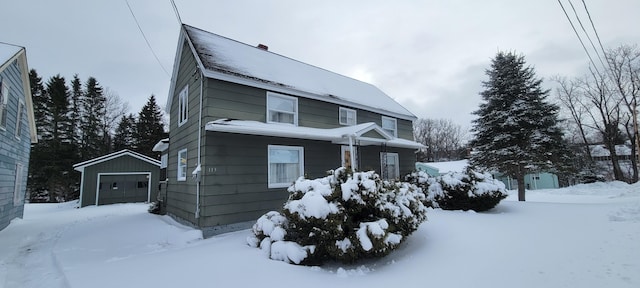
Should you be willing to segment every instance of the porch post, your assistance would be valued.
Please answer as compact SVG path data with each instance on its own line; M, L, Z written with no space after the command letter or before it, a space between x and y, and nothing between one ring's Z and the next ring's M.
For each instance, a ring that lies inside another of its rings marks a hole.
M353 143L353 139L354 135L349 135L349 142L350 158L351 166L354 173L356 169L355 162L355 153Z

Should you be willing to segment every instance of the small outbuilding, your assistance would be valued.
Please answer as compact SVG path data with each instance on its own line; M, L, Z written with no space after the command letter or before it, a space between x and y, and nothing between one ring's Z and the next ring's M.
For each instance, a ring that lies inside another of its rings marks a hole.
M73 166L75 170L81 172L80 201L80 207L91 205L101 205L118 203L149 202L156 199L158 190L161 162L139 153L138 153L126 149L121 151L113 153L79 163Z

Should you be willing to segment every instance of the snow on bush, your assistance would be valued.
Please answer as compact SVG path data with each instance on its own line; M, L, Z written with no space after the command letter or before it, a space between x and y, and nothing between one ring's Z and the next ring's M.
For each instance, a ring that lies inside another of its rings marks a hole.
M473 210L479 212L489 210L493 208L503 199L507 197L507 194L504 183L494 178L488 173L480 173L468 168L464 173L456 172L451 172L436 177L432 177L422 171L415 172L407 176L407 181L416 185L421 188L426 197L425 205L436 208L441 208L445 210Z
M321 264L329 260L335 260L350 263L360 259L387 255L426 220L425 196L418 187L409 183L383 181L374 171L353 173L345 168L329 171L329 176L313 180L301 178L288 188L290 195L281 212L271 211L259 218L252 229L253 235L248 238L249 245L259 248L272 259L296 264L313 265Z

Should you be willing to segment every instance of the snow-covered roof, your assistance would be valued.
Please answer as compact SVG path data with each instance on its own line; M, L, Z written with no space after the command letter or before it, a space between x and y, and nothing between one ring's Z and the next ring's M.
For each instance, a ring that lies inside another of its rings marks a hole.
M422 164L427 165L434 168L438 170L440 174L444 174L450 172L463 172L464 170L468 165L468 160L464 159L466 160L451 161L443 162L422 162Z
M161 162L142 154L126 149L120 151L109 154L92 159L79 163L73 165L74 170L81 172L83 172L84 168L90 166L114 159L120 157L127 155L136 158L154 165L160 166Z
M190 42L199 65L206 77L213 78L290 94L353 107L408 120L413 120L417 117L389 96L373 85L320 68L250 45L246 44L187 25L183 25L183 31ZM183 44L179 43L179 51Z
M169 138L166 138L161 140L157 143L156 143L152 149L152 151L157 152L162 152L168 149L169 145Z
M224 132L266 136L328 141L339 144L348 144L350 136L359 141L360 145L378 145L384 143L390 147L418 149L424 146L419 143L405 139L395 138L387 133L379 126L373 122L328 129L304 127L282 124L270 123L266 123L255 121L219 119L206 124L206 131ZM375 131L381 137L377 138L362 136L371 131Z
M22 48L22 47L6 43L0 42L0 65L4 64L14 57Z

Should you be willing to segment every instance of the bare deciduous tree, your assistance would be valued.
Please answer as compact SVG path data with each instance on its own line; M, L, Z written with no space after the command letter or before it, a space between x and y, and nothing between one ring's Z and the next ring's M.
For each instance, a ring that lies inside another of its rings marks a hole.
M414 122L414 136L417 141L428 147L419 152L419 161L428 162L456 160L461 158L460 152L464 148L463 144L466 134L462 129L460 125L456 124L450 119L420 119Z

